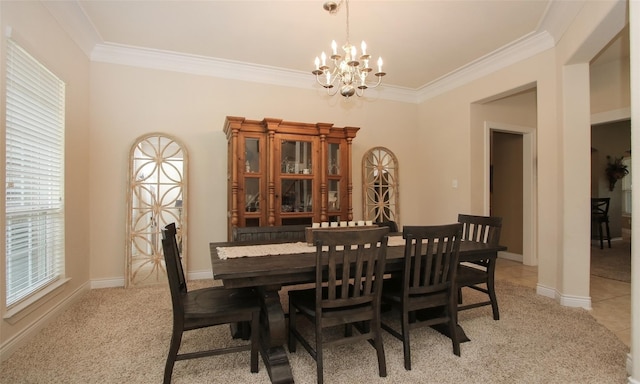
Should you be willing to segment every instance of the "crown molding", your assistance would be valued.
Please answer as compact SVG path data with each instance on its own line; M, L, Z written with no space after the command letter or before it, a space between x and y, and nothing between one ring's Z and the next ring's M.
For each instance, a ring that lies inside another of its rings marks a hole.
M554 47L556 42L551 35L545 31L527 36L513 43L509 44L441 77L417 90L417 102L420 103L448 91L502 69Z
M251 82L304 89L311 89L315 84L314 78L305 72L216 58L107 43L101 43L94 46L90 56L91 61L177 72ZM378 88L367 90L367 99L380 99L417 104L530 57L551 48L555 45L555 40L546 30L535 34L532 34L488 54L418 89L413 89L384 84Z
M89 59L92 61L177 72L242 81L305 89L310 90L315 83L315 78L306 72L230 60L136 47L105 43L94 46ZM401 87L385 86L375 89L369 89L366 93L376 93L370 97L416 103L415 91ZM381 92L383 88L385 92Z
M51 14L58 23L87 56L89 58L93 49L97 44L104 42L103 40L80 5L77 1L42 1L41 3Z
M223 59L164 51L106 43L95 45L90 56L91 61L177 72L235 80L304 89L311 89L315 83L314 78L305 72ZM380 99L417 104L448 91L518 62L553 47L555 42L552 36L545 31L524 38L517 42L504 47L441 77L417 90L389 85L367 90L367 99Z
M554 39L556 43L559 41L584 6L586 2L585 0L574 0L572 1L550 1L543 17L542 17L536 30L539 31L547 31Z
M54 2L44 1L44 5L87 56L92 61L132 66L252 82L305 89L314 89L315 80L306 72L229 60L137 47L105 43L77 1ZM386 84L374 89L368 89L366 99L382 99L417 104L520 61L553 47L585 4L584 0L567 2L551 1L536 31L519 40L504 46L417 89L401 87Z

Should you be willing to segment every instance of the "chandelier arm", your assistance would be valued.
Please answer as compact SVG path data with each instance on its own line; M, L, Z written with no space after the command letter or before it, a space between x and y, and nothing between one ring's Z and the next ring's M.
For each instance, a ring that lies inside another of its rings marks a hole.
M362 97L367 88L374 88L380 85L382 77L386 75L382 70L382 60L378 58L378 72L372 73L373 71L369 62L371 57L366 51L366 44L362 42L362 55L357 55L357 48L350 44L350 18L349 0L340 0L338 4L333 1L327 1L324 5L324 9L334 14L340 6L346 3L346 43L341 47L344 52L344 56L338 54L336 41L332 41L332 54L329 58L334 66L331 68L325 64L326 57L323 51L321 56L322 60L317 57L315 61L316 69L312 72L316 77L316 82L327 90L327 92L331 97L339 92L343 97L348 98L354 95ZM367 81L372 74L378 78L372 82ZM324 76L322 81L320 76Z
M326 87L327 93L329 96L333 96L337 94L338 92L338 87L331 87ZM332 93L331 90L332 88L335 89Z
M367 87L368 88L374 88L378 87L381 83L382 76L377 76L377 81L374 85L370 85L365 83L365 84Z
M330 84L327 84L320 81L319 78L321 76L317 75L316 76L316 80L318 84L326 88L330 86Z

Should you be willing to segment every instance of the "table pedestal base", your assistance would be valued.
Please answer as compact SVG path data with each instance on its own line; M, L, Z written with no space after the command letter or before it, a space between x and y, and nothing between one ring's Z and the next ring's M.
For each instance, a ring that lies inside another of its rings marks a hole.
M285 384L294 382L288 357L283 347L287 341L287 331L285 315L280 300L279 291L281 286L268 286L258 287L258 294L261 300L262 308L261 316L260 320L261 324L261 354L264 363L267 369L272 383L277 384Z
M268 348L262 346L260 351L264 363L267 369L270 379L273 384L283 384L294 383L290 365L285 349L281 346Z

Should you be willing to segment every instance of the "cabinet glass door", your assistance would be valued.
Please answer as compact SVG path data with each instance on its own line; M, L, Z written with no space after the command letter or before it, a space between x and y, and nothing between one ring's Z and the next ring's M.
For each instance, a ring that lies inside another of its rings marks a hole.
M260 173L260 157L259 146L260 142L258 138L245 138L245 163L244 165L245 173Z
M312 187L312 180L308 179L282 179L281 184L282 191L281 198L281 213L302 212L313 212L312 201L313 192Z
M328 187L328 211L336 211L340 210L340 180L329 180Z
M328 143L328 162L327 167L329 175L340 175L340 145L335 143Z
M281 157L281 174L311 174L312 164L312 143L307 141L298 141L282 140L280 149Z
M260 178L245 178L245 212L260 212L260 184L259 186Z
M240 158L239 171L245 176L240 180L239 189L239 203L242 204L238 207L239 213L239 222L241 226L259 226L264 224L265 220L264 194L260 192L263 190L265 177L262 172L263 170L262 163L266 160L263 159L264 151L260 137L245 136L242 141L244 145L244 158Z

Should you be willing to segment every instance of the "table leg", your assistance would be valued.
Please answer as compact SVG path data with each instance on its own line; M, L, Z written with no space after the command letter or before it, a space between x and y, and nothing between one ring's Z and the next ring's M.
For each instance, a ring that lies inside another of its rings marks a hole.
M292 383L294 382L290 365L287 355L284 349L287 339L286 321L284 311L282 307L278 293L280 286L258 287L258 293L261 299L262 307L261 317L260 321L261 325L261 354L264 363L267 369L272 383L277 384Z

